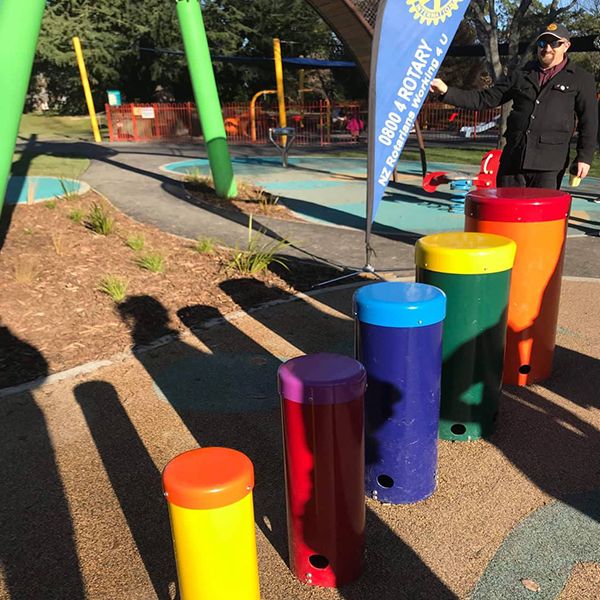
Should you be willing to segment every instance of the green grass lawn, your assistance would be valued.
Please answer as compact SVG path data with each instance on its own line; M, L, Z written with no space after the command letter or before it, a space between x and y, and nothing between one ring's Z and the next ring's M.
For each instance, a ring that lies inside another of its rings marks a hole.
M78 179L85 171L91 162L86 158L48 155L29 152L22 153L17 151L13 157L13 163L11 173L14 175L42 175L53 176L63 178L71 178Z
M93 136L91 128L89 116L66 116L46 115L27 113L22 116L19 133L19 138L29 139L32 135L36 135L40 139L59 139L63 138L93 141ZM102 116L98 115L101 129L101 133L106 140L107 134L102 132Z

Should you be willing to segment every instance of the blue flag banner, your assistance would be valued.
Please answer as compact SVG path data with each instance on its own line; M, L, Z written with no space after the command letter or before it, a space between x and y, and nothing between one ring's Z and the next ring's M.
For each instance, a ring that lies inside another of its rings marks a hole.
M438 71L468 5L469 0L381 0L379 7L372 45L369 102L369 136L367 210L367 247L369 243L371 227L387 185L429 90L430 83Z

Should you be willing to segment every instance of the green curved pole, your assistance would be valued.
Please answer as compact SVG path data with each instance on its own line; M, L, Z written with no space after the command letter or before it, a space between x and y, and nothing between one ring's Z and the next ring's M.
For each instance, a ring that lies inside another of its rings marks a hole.
M30 77L45 4L45 0L0 0L0 214L2 209L17 137Z
M201 124L216 193L219 197L236 197L237 192L231 160L227 144L223 118L200 6L197 0L177 0L177 10L189 71Z

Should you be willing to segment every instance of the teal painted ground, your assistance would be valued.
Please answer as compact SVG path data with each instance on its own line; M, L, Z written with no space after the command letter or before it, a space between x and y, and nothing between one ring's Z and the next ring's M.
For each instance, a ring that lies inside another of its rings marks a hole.
M541 508L529 515L510 532L489 564L469 600L526 600L531 597L540 600L555 600L565 586L573 568L577 563L600 562L600 490L573 495L564 501L557 501ZM539 592L528 591L522 584L521 579L533 579L540 587Z
M52 199L63 196L70 193L83 193L89 189L88 185L81 182L70 179L41 176L11 176L8 182L5 200L7 204L14 204L27 203L30 199L36 202Z
M299 216L309 221L350 227L363 230L365 226L366 160L362 158L347 158L323 156L291 157L286 170L277 157L237 157L233 159L235 173L239 179L253 183L280 197L280 201ZM421 189L421 164L416 161L400 161L398 182L389 184L376 216L374 231L382 233L409 232L424 234L463 229L462 203L458 202L460 195L452 191L449 186L440 186L433 195ZM564 188L574 195L569 235L577 235L600 226L600 205L588 201L600 194L600 180L588 178L578 189ZM167 164L162 169L182 175L196 174L209 175L209 162L203 158ZM475 175L479 167L468 165L429 163L429 171L444 171L454 174Z

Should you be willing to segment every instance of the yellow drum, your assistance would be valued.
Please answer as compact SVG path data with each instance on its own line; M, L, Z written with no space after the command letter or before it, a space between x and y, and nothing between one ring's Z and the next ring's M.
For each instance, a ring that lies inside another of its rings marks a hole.
M168 463L163 472L163 486L169 509L181 600L256 600L260 599L252 492L254 485L254 475L252 462L242 453L229 448L210 447L191 450L178 456Z

